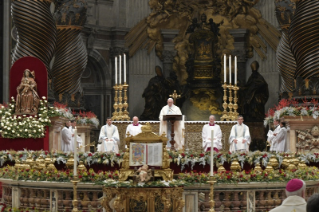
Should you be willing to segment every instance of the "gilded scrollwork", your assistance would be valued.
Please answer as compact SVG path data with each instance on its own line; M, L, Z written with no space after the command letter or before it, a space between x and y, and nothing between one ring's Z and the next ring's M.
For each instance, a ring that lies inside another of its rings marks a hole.
M318 126L314 126L310 129L304 130L296 130L297 135L297 139L296 146L297 152L302 153L314 152L318 152L319 148L319 128Z

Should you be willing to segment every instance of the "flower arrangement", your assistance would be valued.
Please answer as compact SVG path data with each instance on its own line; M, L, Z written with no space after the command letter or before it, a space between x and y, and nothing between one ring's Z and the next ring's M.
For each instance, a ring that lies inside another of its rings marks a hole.
M11 97L11 102L6 106L2 105L0 109L1 125L1 130L0 132L3 138L41 138L45 136L45 127L50 126L51 122L50 117L58 116L58 111L54 110L52 107L48 107L46 97L42 97L40 101L38 113L37 115L33 115L28 116L24 115L14 115L15 109L15 101L14 97Z
M73 115L67 107L67 105L57 102L56 103L55 101L53 105L56 110L57 112L58 110L59 116L62 116L69 119L73 119L74 117Z
M99 125L99 120L98 120L96 115L92 112L91 111L87 112L83 112L81 111L80 110L79 115L76 119L77 123L80 124L85 125L89 124L93 124L97 129ZM74 110L73 113L74 115Z
M294 100L295 99L291 100L283 99L278 103L278 105L273 108L269 109L268 113L266 115L265 113L264 125L266 126L271 123L272 123L274 119L279 119L284 116L294 116L292 117L300 116L302 120L302 116L307 116L312 117L315 119L317 119L319 115L319 105L317 100L313 99L311 101L307 101L306 99L303 100L303 104L299 105L298 101Z

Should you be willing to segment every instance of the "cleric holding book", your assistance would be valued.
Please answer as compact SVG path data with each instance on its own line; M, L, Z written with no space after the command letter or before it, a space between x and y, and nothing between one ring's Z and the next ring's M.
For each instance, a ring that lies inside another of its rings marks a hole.
M135 136L140 133L142 132L141 127L143 125L139 124L139 118L136 116L134 116L132 120L133 122L133 123L128 125L126 131L126 138L129 132L130 137L131 136Z
M251 138L250 136L249 127L243 123L244 119L243 116L239 115L237 120L237 124L232 127L231 132L229 139L230 149L229 151L231 152L242 151L249 151L249 146Z
M103 126L102 127L100 132L98 150L100 152L112 152L119 153L119 144L120 140L119 139L119 135L118 128L114 125L112 124L112 120L109 116L107 119L107 124Z
M166 115L182 115L181 111L179 107L173 104L173 100L172 98L168 98L167 103L167 105L163 107L161 111L159 116L160 124L160 130L159 134L161 135L165 132L169 140L168 141L167 148L171 147L171 145L169 141L171 140L171 123L163 120L163 116ZM175 135L174 140L176 141L175 146L175 148L179 150L183 148L184 143L184 139L182 133L182 129L184 129L184 121L175 121L174 126L174 131Z
M214 115L210 115L209 119L209 123L203 126L202 132L202 136L203 144L204 151L210 151L211 149L211 144L212 142L211 135L212 129L214 132L213 145L213 149L218 152L218 151L222 149L222 143L221 141L222 137L222 133L220 127L220 126L215 123L215 117Z

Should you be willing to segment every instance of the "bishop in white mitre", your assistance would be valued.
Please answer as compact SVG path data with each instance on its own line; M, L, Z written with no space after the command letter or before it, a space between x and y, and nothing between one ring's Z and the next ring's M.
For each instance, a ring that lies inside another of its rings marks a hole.
M286 152L288 150L287 147L287 133L286 124L285 122L281 122L280 125L280 129L278 133L274 137L273 142L275 145L275 149L272 151L276 151L277 153L282 152Z
M213 148L218 148L216 149L221 150L222 148L222 143L221 141L222 137L222 133L220 127L220 126L215 123L215 116L213 115L212 114L209 118L209 123L204 125L202 131L202 135L203 145L204 151L210 151L211 149L212 138L211 137L212 133L212 129L214 131L213 146Z
M71 125L70 121L68 121L65 123L65 127L62 129L61 134L62 137L61 150L66 153L69 152L73 152L74 150L73 146L74 148L72 137L73 137L72 134L71 130L69 129Z
M279 132L281 128L279 123L281 122L277 119L274 120L274 124L275 128L274 131L270 130L268 132L267 136L268 136L267 140L270 144L270 151L276 151L276 144L278 144L274 142L274 139Z
M111 118L107 118L107 124L101 127L99 138L98 151L101 152L112 152L119 153L119 142L120 144L118 128L114 125L112 124L112 120Z
M143 131L141 129L142 125L140 123L139 125L139 120L137 116L134 116L132 120L133 121L131 125L130 123L127 127L126 132L126 138L129 132L129 135L134 136L135 136Z
M68 128L71 130L72 136L72 143L74 143L75 137L76 136L77 138L77 147L80 148L81 148L83 144L82 143L82 138L79 136L78 135L74 135L74 131L76 127L76 121L74 120L71 121L71 126Z
M239 115L237 121L238 123L232 127L231 132L229 139L230 149L229 151L231 152L242 151L249 151L249 146L251 139L249 129L249 127L243 123L244 119L243 120L243 116Z
M170 148L171 146L170 142L171 138L171 123L163 120L163 116L166 115L182 115L181 111L179 107L173 104L173 100L174 99L170 98L167 101L167 105L163 107L161 111L159 116L160 124L160 130L159 134L161 135L165 132L169 140L168 139L167 147ZM174 134L175 132L174 140L176 141L175 146L176 150L182 149L184 145L184 139L182 133L183 128L184 130L184 122L183 120L181 121L175 121L174 126Z

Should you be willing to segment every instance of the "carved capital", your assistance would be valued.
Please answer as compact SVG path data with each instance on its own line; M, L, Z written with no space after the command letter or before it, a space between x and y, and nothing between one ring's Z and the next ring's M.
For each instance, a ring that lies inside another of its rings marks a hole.
M176 51L172 50L174 51L170 50L163 50L163 63L173 63L175 55L176 55Z
M111 48L110 49L110 53L111 57L116 57L114 56L123 55L121 54L125 53L125 48L121 47L113 47Z

